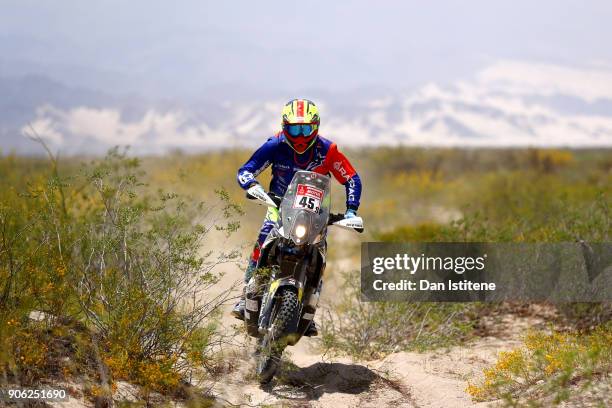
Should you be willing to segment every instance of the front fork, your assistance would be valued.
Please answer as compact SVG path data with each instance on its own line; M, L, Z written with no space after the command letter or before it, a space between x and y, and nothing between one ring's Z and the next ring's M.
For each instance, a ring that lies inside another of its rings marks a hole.
M258 330L260 334L264 334L270 325L270 321L275 303L275 296L281 288L292 288L298 293L299 310L301 315L302 304L302 300L304 292L304 283L302 280L298 280L292 277L283 277L272 281L262 299L261 308L258 324Z
M280 269L275 269L271 277L272 281L266 287L265 293L261 297L261 291L258 285L258 279L254 275L249 281L246 288L246 305L245 318L249 335L256 337L265 333L269 326L275 303L275 296L281 288L290 287L297 292L298 296L300 317L296 331L299 335L291 345L295 344L308 327L314 318L322 289L322 279L326 262L326 245L321 245L317 250L321 263L317 286L305 288L307 264L302 266L302 270L298 273L299 279L294 276L286 276L279 278L274 277L281 273ZM264 248L268 247L264 243Z

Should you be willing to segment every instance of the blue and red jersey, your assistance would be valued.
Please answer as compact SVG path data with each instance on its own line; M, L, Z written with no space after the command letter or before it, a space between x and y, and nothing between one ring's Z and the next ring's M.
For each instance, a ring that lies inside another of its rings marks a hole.
M298 154L285 142L283 133L279 132L264 143L238 171L237 178L238 182L243 189L247 189L255 180L257 176L269 166L272 165L272 179L268 190L280 196L284 194L295 173L300 170L307 170L327 175L332 174L339 182L345 186L347 208L358 210L362 187L359 176L347 158L338 149L336 144L329 140L319 136L314 146L302 154Z

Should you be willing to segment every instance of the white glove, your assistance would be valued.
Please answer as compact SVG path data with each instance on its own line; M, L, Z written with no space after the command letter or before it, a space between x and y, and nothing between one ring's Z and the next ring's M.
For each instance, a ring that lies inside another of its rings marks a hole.
M350 218L353 218L357 216L356 211L353 209L347 209L344 215L344 218L346 219Z

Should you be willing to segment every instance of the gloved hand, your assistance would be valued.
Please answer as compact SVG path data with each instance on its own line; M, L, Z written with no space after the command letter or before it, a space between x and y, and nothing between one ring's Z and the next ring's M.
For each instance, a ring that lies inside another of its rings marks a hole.
M251 199L255 199L259 200L258 204L265 205L276 208L280 205L280 200L273 195L269 195L259 183L254 183L248 188L247 193L247 198Z
M346 219L349 218L353 218L357 216L356 210L352 209L347 209L344 215L345 220Z

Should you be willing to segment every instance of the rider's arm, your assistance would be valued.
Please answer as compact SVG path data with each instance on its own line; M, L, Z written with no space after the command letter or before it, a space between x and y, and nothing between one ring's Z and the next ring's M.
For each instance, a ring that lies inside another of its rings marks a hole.
M351 209L357 211L360 204L360 199L362 188L361 181L359 175L356 173L344 184L345 186L347 201L346 205L347 209Z
M256 177L271 164L275 148L278 144L278 140L275 136L267 140L261 147L256 150L250 158L238 171L237 176L237 180L240 186L245 190L249 188L252 184L256 183Z
M362 186L360 178L356 171L344 154L339 151L335 143L333 143L326 157L327 167L329 170L339 182L345 186L346 194L346 203L347 209L352 209L356 211L359 208Z

